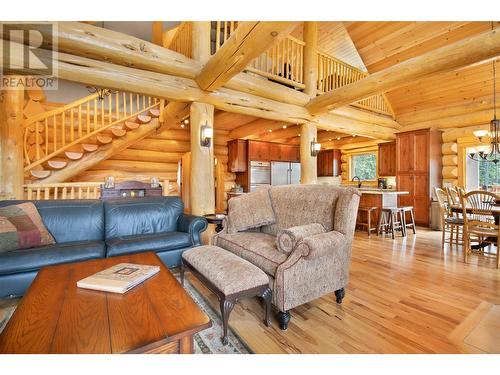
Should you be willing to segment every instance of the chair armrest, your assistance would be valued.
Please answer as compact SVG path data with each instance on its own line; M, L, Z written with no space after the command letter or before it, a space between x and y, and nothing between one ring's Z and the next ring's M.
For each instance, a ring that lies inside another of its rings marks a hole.
M301 240L283 263L278 268L282 270L290 268L292 266L301 258L308 260L323 256L330 252L337 252L345 246L346 242L345 236L341 233L334 230L329 232L319 234L307 237Z
M200 245L201 243L200 234L207 229L208 223L206 219L202 217L188 214L182 214L178 220L178 231L188 233L190 234L192 243L194 245Z
M305 259L310 259L320 257L325 255L329 253L338 252L339 249L343 248L346 243L346 237L344 234L334 230L332 231L315 235L304 238L297 246L301 248L300 251L302 255Z

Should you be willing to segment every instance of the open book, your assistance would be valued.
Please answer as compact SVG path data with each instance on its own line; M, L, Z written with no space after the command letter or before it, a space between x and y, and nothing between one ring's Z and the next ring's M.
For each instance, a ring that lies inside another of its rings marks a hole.
M81 288L97 290L123 294L134 287L160 271L160 266L154 266L142 265L127 263L121 263L114 266L94 274L77 282L77 286Z

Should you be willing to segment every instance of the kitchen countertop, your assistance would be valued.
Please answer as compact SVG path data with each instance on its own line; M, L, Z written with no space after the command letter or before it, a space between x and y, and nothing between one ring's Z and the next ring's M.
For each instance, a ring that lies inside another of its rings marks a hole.
M362 195L363 194L367 194L386 195L405 195L410 193L407 191L401 191L389 189L380 189L372 188L374 189L366 188L358 188Z

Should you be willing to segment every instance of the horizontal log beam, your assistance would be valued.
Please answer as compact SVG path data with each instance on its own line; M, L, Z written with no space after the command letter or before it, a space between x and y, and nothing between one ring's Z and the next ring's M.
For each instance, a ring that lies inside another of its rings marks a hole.
M229 133L229 137L233 139L243 138L248 137L254 135L264 134L271 130L281 129L284 125L282 121L269 120L263 119L258 119L234 129Z
M296 26L298 22L273 22L248 21L239 23L237 28L223 45L209 60L195 79L201 89L212 91L222 86L234 76L244 70L252 60L258 57L268 49L288 35Z
M500 55L500 34L498 30L492 30L451 44L434 50L392 66L351 84L326 93L311 100L306 107L312 114L316 114L344 106L349 104L396 88L405 86L419 79L438 73L449 71L473 64Z

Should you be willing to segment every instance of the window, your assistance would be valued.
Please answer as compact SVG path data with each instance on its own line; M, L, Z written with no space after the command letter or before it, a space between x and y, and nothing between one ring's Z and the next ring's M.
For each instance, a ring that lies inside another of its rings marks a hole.
M478 161L472 160L466 156L466 190L475 190L479 189L497 192L499 190L500 180L500 164L495 165L494 163L481 160ZM468 148L467 152L469 152Z
M376 155L377 154L373 153L366 154L356 155L351 156L351 179L355 176L359 177L362 180L376 180Z

